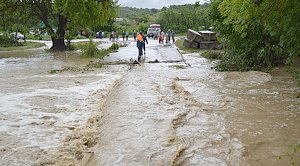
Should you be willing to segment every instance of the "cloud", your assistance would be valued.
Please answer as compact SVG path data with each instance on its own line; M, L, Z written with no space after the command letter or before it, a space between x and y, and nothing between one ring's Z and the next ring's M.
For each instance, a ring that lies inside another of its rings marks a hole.
M126 6L130 7L145 8L150 8L148 9L155 8L160 9L165 6L166 7L168 7L172 5L178 5L189 4L193 4L198 1L202 4L206 2L208 2L208 0L119 0L118 3L120 5L124 7Z

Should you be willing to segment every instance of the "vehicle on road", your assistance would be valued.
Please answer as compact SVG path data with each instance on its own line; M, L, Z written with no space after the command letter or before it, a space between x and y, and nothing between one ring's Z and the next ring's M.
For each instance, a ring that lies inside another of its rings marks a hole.
M14 38L18 40L20 39L24 40L25 38L25 36L19 32L15 33L17 32L13 32L9 34Z
M161 31L161 29L160 24L151 24L148 29L147 31L147 35L150 39L151 36L152 38L159 35Z

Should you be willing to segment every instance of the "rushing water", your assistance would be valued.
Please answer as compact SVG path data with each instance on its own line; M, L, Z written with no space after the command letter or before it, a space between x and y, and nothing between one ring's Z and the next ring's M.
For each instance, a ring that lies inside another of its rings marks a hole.
M144 63L135 66L129 71L127 65L112 65L91 71L77 72L68 71L50 75L49 70L75 66L82 67L91 61L82 59L72 53L62 54L38 53L23 57L15 56L0 59L1 88L0 93L0 165L38 165L42 164L75 165L218 165L289 165L288 157L277 161L278 156L291 151L288 145L299 143L300 133L300 101L295 97L300 90L289 76L281 69L276 69L270 74L259 72L229 72L221 73L210 70L214 63L194 54L180 54L174 46L163 46L151 40L147 48L145 62L152 62L156 60L161 63ZM105 58L105 62L127 61L131 58L136 59L137 50L133 41L129 45Z
M57 149L63 139L67 136L71 134L74 129L82 127L92 115L95 111L99 110L99 104L103 99L113 85L115 81L119 79L124 71L122 67L114 66L87 72L68 72L53 74L48 73L50 70L61 69L65 67L82 67L90 62L88 60L84 60L74 53L58 53L52 54L44 52L40 54L28 56L15 56L11 58L4 58L0 59L0 80L1 84L0 97L0 130L1 134L0 143L0 150L1 154L0 165L31 165L40 162L41 154L50 149Z

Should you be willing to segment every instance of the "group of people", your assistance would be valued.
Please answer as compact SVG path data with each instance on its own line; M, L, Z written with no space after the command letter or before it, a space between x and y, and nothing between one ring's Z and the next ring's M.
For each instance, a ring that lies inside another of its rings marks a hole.
M112 31L110 35L110 40L119 40L119 33L117 32ZM128 41L129 33L127 30L126 32L124 31L121 33L123 41L125 41L125 37L127 42Z
M175 42L175 38L174 37L175 33L174 31L169 29L168 31L164 32L157 32L154 36L154 40L156 40L158 39L160 44L163 43L161 44L167 43L165 44L171 43L171 38L173 43ZM119 33L114 31L112 31L110 35L110 40L119 40ZM123 41L128 41L129 33L128 31L124 31L121 33ZM133 33L133 37L134 41L137 41L137 36L140 34L134 31ZM145 36L144 33L143 36Z
M148 44L147 36L142 32L138 32L138 33L134 31L133 34L133 40L137 42L136 45L138 49L138 62L141 62L142 56L146 54L146 46L145 48L146 43ZM156 40L158 39L160 44L165 42L166 44L171 43L171 37L174 44L175 40L175 37L174 39L175 32L172 30L171 32L170 28L168 31L164 32L156 32L158 33L154 35L154 40ZM117 32L112 31L110 35L110 40L119 40L119 33ZM121 33L123 41L128 41L129 33L128 31L124 32L124 31Z
M175 39L174 35L175 37L175 33L172 29L172 31L169 29L168 31L164 33L165 32L160 32L159 36L158 37L160 45L161 43L164 44L164 39L165 41L165 43L167 44L169 43L170 45L171 41L171 37L174 44L175 40Z
M141 32L137 34L134 31L134 41L137 41L138 55L138 62L141 62L141 58L143 54L143 50L144 52L145 55L146 53L145 46L147 42L148 45L148 41L146 35ZM166 44L171 43L171 37L174 44L175 40L175 33L172 29L172 31L169 29L168 31L164 33L165 32L160 32L160 34L155 37L154 35L154 40L159 39L159 43L162 44L164 43L164 39Z

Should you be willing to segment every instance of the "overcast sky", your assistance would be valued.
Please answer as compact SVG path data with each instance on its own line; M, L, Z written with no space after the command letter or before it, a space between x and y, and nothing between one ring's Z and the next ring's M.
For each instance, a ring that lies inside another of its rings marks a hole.
M193 4L197 1L200 1L201 5L202 4L206 2L209 2L209 0L119 0L118 3L119 4L123 7L127 6L129 7L146 8L150 8L148 9L155 8L160 9L165 6L168 7L172 5L192 4Z

